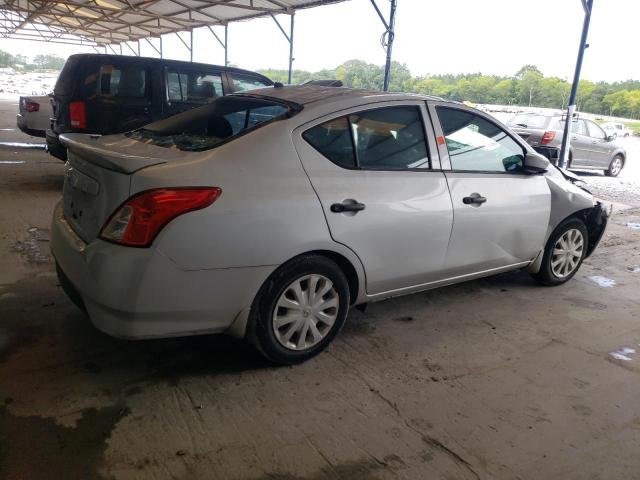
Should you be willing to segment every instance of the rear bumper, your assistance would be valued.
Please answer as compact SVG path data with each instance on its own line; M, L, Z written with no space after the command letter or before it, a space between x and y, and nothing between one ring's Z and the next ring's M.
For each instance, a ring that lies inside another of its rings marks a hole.
M99 240L86 244L73 231L62 215L61 203L55 208L51 231L51 248L59 272L60 282L68 296L79 306L85 310L96 328L112 336L133 339L179 336L226 332L236 319L246 314L257 292L274 267L258 267L186 271L181 269L171 260L154 248L145 249L124 247Z
M21 114L17 114L16 122L19 129L24 133L31 136L40 137L45 137L45 131L36 129L29 128L27 124L27 120L25 116Z
M57 134L50 129L47 129L45 134L47 147L47 151L52 155L57 158L63 161L67 161L67 152L66 148L60 141Z

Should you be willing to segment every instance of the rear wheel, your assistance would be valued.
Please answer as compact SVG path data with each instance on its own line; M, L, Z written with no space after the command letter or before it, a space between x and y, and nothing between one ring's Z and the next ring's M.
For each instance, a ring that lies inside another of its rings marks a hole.
M612 160L610 164L609 169L605 171L606 176L616 177L621 171L624 165L624 161L621 155L616 155Z
M261 289L254 302L251 321L252 338L259 351L271 361L282 364L292 364L304 361L320 353L333 339L341 329L346 319L350 301L347 277L334 261L319 255L303 255L288 262L276 270Z
M572 278L578 270L584 259L588 242L588 234L584 222L577 218L573 218L564 221L555 229L546 245L540 270L532 276L540 283L547 286L553 286L563 284Z

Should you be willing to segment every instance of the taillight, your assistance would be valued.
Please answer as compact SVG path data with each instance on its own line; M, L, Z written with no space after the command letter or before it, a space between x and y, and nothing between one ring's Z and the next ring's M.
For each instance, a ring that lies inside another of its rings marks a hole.
M149 246L160 231L172 220L180 215L209 206L221 195L222 190L217 187L195 187L191 188L165 188L149 190L133 196L117 209L103 227L100 235L102 239L127 246L144 247Z
M85 129L87 125L86 122L86 107L85 102L79 101L74 101L69 104L69 111L70 123L71 127L81 129Z
M35 112L39 111L39 103L34 102L26 100L24 105L26 112Z
M555 135L556 135L554 131L545 131L545 132L542 137L541 141L541 145L545 145L551 143L555 137Z

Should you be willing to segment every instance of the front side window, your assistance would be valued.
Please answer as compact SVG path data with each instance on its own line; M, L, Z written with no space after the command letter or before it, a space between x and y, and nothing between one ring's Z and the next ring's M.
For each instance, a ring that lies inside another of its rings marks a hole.
M451 164L453 170L491 172L515 172L522 169L524 162L524 149L501 128L485 119L470 112L448 107L437 107L436 109L445 138Z
M227 142L238 136L259 128L268 123L282 119L294 114L298 111L297 106L259 98L233 96L215 98L211 103L184 112L148 125L143 128L125 134L131 138L148 144L187 151L198 151L210 149Z
M592 122L588 122L588 126L589 136L598 139L603 139L607 138L605 133L599 126Z
M146 96L147 86L147 71L143 68L134 65L126 66L101 65L100 70L99 92L102 96L132 98L141 98Z
M350 168L391 170L424 169L430 168L424 128L419 106L402 106L400 107L388 107L365 111L331 120L308 130L303 134L303 138L328 159L340 166Z
M181 102L206 103L223 94L222 81L220 74L215 74L199 72L182 72L167 70L167 91L169 100L173 102Z
M233 92L249 91L252 90L267 87L271 85L261 79L257 77L246 75L238 74L234 73L232 76L233 84Z

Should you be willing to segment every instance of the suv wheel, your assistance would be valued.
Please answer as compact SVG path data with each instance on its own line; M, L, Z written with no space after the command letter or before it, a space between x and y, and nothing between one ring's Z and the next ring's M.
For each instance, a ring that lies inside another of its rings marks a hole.
M624 163L622 156L618 154L612 160L610 164L609 169L605 171L606 176L616 177L621 171L623 167Z
M588 235L586 227L582 219L572 218L563 222L555 229L546 245L541 266L539 272L531 275L540 283L547 286L561 285L571 279L579 269L584 259L588 242Z
M303 255L288 262L277 269L265 283L255 299L251 315L252 338L259 351L271 361L281 364L292 364L304 361L318 354L331 342L343 326L346 319L350 302L350 296L347 278L335 262L321 255Z

